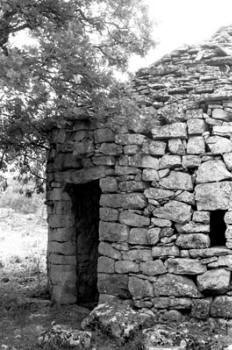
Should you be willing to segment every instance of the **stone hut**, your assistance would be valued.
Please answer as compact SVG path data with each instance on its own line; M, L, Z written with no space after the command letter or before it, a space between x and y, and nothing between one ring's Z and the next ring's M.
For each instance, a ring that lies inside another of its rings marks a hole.
M48 240L48 275L52 298L61 303L95 303L115 296L124 299L131 299L136 307L163 310L175 309L198 318L216 317L232 319L232 286L231 282L232 260L232 41L232 26L218 31L210 41L199 46L187 47L174 51L149 68L138 71L130 87L135 101L141 109L141 117L122 124L119 117L114 125L112 118L104 122L77 117L64 128L52 130L52 140L47 169L48 187L47 195L49 231Z

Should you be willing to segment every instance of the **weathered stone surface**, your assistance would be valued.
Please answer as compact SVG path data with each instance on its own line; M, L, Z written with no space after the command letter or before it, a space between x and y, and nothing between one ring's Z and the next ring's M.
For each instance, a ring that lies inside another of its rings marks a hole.
M226 269L219 268L221 269L209 270L207 271L201 275L197 276L197 282L199 290L203 292L214 292L221 293L227 291L229 287L230 281L230 272L225 270Z
M145 136L141 134L117 134L115 137L115 142L120 145L142 145L145 139Z
M159 168L159 160L156 158L152 156L146 155L142 157L141 162L141 167L144 168L150 168L156 170L160 169Z
M183 156L182 163L183 167L186 168L194 168L198 167L201 163L201 158L199 156L193 155L185 155L187 156Z
M154 225L160 227L171 227L172 224L170 220L162 219L152 218L151 220Z
M232 225L232 211L227 211L225 214L224 219L225 223L229 225Z
M174 257L179 256L180 252L179 253L179 248L175 246L170 246L164 247L166 246L161 246L159 247L153 247L152 250L152 255L154 258L165 257Z
M129 277L129 283L128 287L131 294L134 299L141 299L145 297L152 297L153 295L153 287L151 283L147 280L145 280L135 277Z
M220 154L227 153L232 151L232 142L228 139L223 137L217 136L212 136L207 139L206 142L207 143L210 150L213 154Z
M206 211L197 211L193 213L193 221L201 223L208 224L210 221L210 213Z
M102 128L104 129L96 129L94 132L95 143L99 143L110 142L114 141L115 137L115 135L113 131L111 129L107 128Z
M73 145L73 156L78 157L82 157L84 155L92 155L94 152L94 145L92 140L85 141L79 142L75 142Z
M151 250L146 249L132 249L128 251L123 251L122 254L124 260L128 260L133 261L140 262L152 260L152 254Z
M125 273L138 273L139 271L139 265L136 263L132 261L128 260L129 261L123 260L121 261L117 261L115 264L115 272L118 273L124 274Z
M166 144L165 142L156 141L152 141L148 143L144 143L142 148L142 152L146 154L156 155L157 156L161 156L165 154Z
M147 217L140 215L137 214L131 211L124 211L120 213L119 218L119 222L130 226L139 227L145 227L150 225L150 219Z
M227 210L229 206L230 199L232 191L232 183L228 182L229 181L225 181L223 182L219 182L203 184L197 185L195 189L196 196L195 196L197 204L197 209L200 210Z
M139 150L139 146L137 145L126 145L128 146L124 146L123 151L124 149L124 154L131 155L137 154Z
M104 242L100 242L99 247L98 245L98 250L99 254L109 257L113 259L120 260L121 258L121 253L117 250L113 248L111 244Z
M100 208L100 219L104 221L117 221L119 216L119 213L117 209L108 208L104 207L106 208Z
M103 193L104 192L117 192L118 187L117 184L117 180L113 177L107 177L100 180L100 187Z
M108 257L102 256L98 258L98 273L114 273L115 271L114 264L115 266L115 261Z
M182 140L180 139L172 139L168 141L168 146L170 153L180 155L184 155L185 153L185 146Z
M187 153L190 154L201 154L205 152L205 142L203 137L199 136L193 136L195 137L190 137L188 142L187 145Z
M59 228L72 227L74 224L74 220L73 216L69 215L62 215L52 214L54 215L49 215L48 219L48 223L51 228Z
M140 193L133 193L131 194L105 194L101 195L100 204L101 206L106 207L118 208L129 209L133 209L144 208L146 204L145 197Z
M189 278L178 275L169 274L165 274L158 277L157 276L157 281L153 283L154 291L154 296L167 296L184 297L199 298L201 295L193 281Z
M49 241L48 244L48 251L51 253L61 254L69 256L75 255L76 248L75 247L72 241L63 242Z
M69 241L75 241L76 232L74 227L72 228L54 228L56 229L49 228L48 241L66 242Z
M210 311L210 315L213 317L224 318L228 319L232 318L232 297L228 296L218 296L213 300Z
M222 125L218 126L213 126L213 134L219 136L226 136L230 137L232 134L232 125Z
M142 179L145 181L158 181L159 179L158 171L157 170L149 169L144 169L142 175Z
M227 255L225 256L219 256L216 261L210 262L208 265L209 269L210 268L225 267L229 269L230 270L232 270L232 255Z
M227 112L220 108L219 110L219 108L215 108L214 110L213 108L212 114L212 118L226 121L229 119L229 116Z
M155 216L159 218L167 219L172 221L180 223L184 223L190 221L191 217L191 210L192 212L191 206L187 205L187 204L176 201L170 201L162 207L154 209L153 214Z
M208 248L210 245L210 240L208 235L199 233L195 233L193 234L180 234L177 239L176 241L176 245L180 247L185 249L196 248Z
M192 317L199 319L207 319L209 316L212 299L208 298L204 299L193 299L192 304L192 308L191 313Z
M49 254L48 258L48 262L49 264L58 265L76 265L77 260L75 255L71 256L66 255L54 254Z
M183 225L178 224L177 223L176 228L179 233L208 233L210 230L210 226L207 224L202 224L196 223L192 221L190 221L190 222Z
M181 202L184 202L185 203L194 205L195 203L195 199L194 194L187 191L185 191L181 192L178 196L178 194L175 195L175 200L177 200Z
M98 289L99 293L112 295L124 298L129 298L130 294L128 290L128 277L127 275L113 274L103 274L99 273L98 276Z
M191 175L190 175L186 173L174 171L171 171L169 175L166 177L161 179L160 181L160 185L163 187L167 189L171 189L178 190L178 189L182 190L191 191L193 188L192 180Z
M170 297L156 297L152 299L154 307L158 309L181 309L185 310L187 309L191 309L192 303L192 299L188 298L176 298L172 296Z
M79 170L66 171L55 173L55 181L60 182L71 183L78 184L82 184L102 178L112 174L114 171L108 167L106 166L94 166L96 167L91 167Z
M156 227L157 228L152 228L148 230L147 238L148 242L148 244L152 245L156 245L158 242L160 237L161 229Z
M181 157L177 155L167 155L169 154L165 155L160 159L159 165L159 169L171 168L180 167L181 165Z
M139 174L140 172L140 170L136 167L122 166L116 165L115 168L115 174L118 175L128 175Z
M98 157L93 157L92 160L93 164L97 165L101 165L114 166L116 161L115 162L115 157L113 156L96 156Z
M155 140L159 140L173 138L178 138L182 139L182 138L186 139L187 138L186 125L185 123L172 123L174 124L170 124L154 128L153 130L152 128L152 133L153 137Z
M99 152L107 155L120 155L122 152L122 147L113 143L102 143L99 149Z
M145 184L141 181L123 181L119 183L119 190L122 192L132 192L143 191L145 188Z
M164 273L168 271L167 270L162 260L153 260L155 261L150 261L143 263L140 264L140 270L141 270L143 274L151 276L159 275Z
M144 193L145 197L150 199L161 200L168 199L172 197L174 197L175 193L174 191L167 190L160 188L149 188L144 191Z
M212 160L205 162L200 165L197 171L197 175L196 179L197 183L201 183L216 182L228 179L231 179L232 175L231 174L226 168L223 161L219 160Z
M187 348L187 343L184 339L184 336L178 337L177 338L177 333L174 329L167 325L161 324L156 324L156 325L150 328L143 330L143 349L146 350L160 350L164 349L169 350L186 350ZM175 321L177 321L176 319L175 317ZM168 314L169 312L165 313ZM173 312L170 313L173 314ZM169 321L171 321L170 318ZM162 344L161 346L159 345Z
M232 152L228 153L224 153L223 155L223 159L225 164L227 168L227 169L231 171L232 169Z
M144 245L148 244L148 231L147 229L139 228L134 228L130 230L129 238L128 242L131 244L139 244Z
M226 245L228 248L232 248L232 226L227 226L227 228L225 232L226 244Z
M190 119L187 121L188 133L190 135L202 135L206 129L206 124L204 120L203 119L199 119L195 118L197 119Z
M197 275L206 272L206 268L204 264L203 266L201 263L198 259L178 258L173 259L173 258L167 260L167 264L168 272L170 273L188 275Z
M115 223L100 221L99 228L99 238L101 241L120 242L125 242L128 240L129 232L129 228L125 225Z
M221 256L228 255L232 254L232 252L230 249L223 247L210 247L212 248L202 249L190 249L189 253L191 257L195 258L198 257L205 258L217 256Z

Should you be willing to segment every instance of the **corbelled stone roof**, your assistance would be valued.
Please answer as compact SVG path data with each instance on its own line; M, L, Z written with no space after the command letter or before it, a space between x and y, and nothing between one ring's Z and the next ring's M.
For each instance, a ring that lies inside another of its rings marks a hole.
M186 46L176 50L165 56L160 60L148 68L142 69L138 71L135 78L132 83L132 89L133 95L139 105L144 108L147 114L151 114L162 123L168 123L175 121L186 120L186 114L190 114L192 109L203 108L206 103L215 103L220 100L232 100L232 25L230 26L221 28L209 41L195 46Z

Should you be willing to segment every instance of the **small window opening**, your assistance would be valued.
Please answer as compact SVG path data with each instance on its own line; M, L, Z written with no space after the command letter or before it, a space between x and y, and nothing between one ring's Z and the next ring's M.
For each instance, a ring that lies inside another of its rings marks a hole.
M210 214L210 233L211 247L214 246L225 246L226 242L225 235L226 225L224 221L224 216L226 212L222 210L215 210L217 211L212 211Z

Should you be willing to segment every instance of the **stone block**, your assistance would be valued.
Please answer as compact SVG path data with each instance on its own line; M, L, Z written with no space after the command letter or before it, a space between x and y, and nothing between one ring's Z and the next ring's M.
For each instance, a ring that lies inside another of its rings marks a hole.
M120 252L112 247L112 245L106 242L100 242L98 248L99 255L100 254L116 260L120 260L121 258L121 252Z
M195 211L193 214L193 221L200 223L207 224L210 222L210 213L207 211Z
M232 225L232 211L230 211L232 210L228 211L225 213L224 220L227 225Z
M173 297L156 297L152 299L153 304L155 309L172 309L187 310L191 309L193 299L187 298L176 298L172 296Z
M143 209L146 205L146 201L144 195L140 193L133 193L129 194L102 194L100 200L100 205L104 207L120 208L127 209Z
M183 225L177 224L176 226L177 232L182 233L209 233L210 229L210 227L208 224L204 224L196 223L192 221L190 221L190 222Z
M147 217L140 215L139 215L134 212L127 210L129 211L124 211L120 212L119 218L119 222L123 224L125 224L129 226L140 227L145 227L150 225L150 219Z
M183 190L190 191L193 189L193 185L191 175L188 174L183 172L171 171L169 175L166 177L161 179L160 181L160 185L165 188L167 189L176 190Z
M199 290L203 292L219 293L223 293L227 291L229 287L230 283L230 272L222 268L218 269L212 270L207 271L201 275L197 276L197 282Z
M175 192L173 191L167 190L160 188L153 188L151 187L147 189L144 192L145 197L149 199L162 200L167 200L175 196Z
M228 139L223 137L217 136L212 136L207 139L206 142L210 150L213 154L221 154L228 153L232 151L232 142Z
M227 125L213 126L213 135L221 136L224 137L224 136L226 137L230 137L232 134L232 125L229 124Z
M223 159L226 166L229 171L231 171L232 169L232 152L228 153L224 153L223 155Z
M148 230L147 237L148 244L152 245L156 245L158 242L160 238L160 235L161 229L156 227L157 228L152 228Z
M115 137L115 142L120 145L142 145L145 139L145 136L141 134L117 134Z
M153 247L152 250L152 255L154 258L167 257L176 257L180 255L180 252L178 247L174 246L160 246L158 247Z
M190 154L201 154L205 153L205 142L203 137L199 136L193 136L195 137L190 137L187 144L187 153Z
M129 273L138 273L139 271L139 265L136 263L132 261L129 261L123 260L121 261L117 261L115 264L115 272L118 273L122 274Z
M107 155L114 155L116 156L122 154L123 149L122 148L122 147L113 143L102 143L100 147L99 148L99 152L104 154Z
M206 124L204 120L202 119L190 119L187 121L188 133L190 135L202 135L206 130Z
M219 160L209 160L209 161L202 163L199 167L196 174L197 174L196 181L198 183L218 182L224 180L231 179L232 177L231 173L227 170L223 161Z
M138 153L139 151L139 146L137 145L126 145L128 146L124 146L123 151L124 149L124 154L129 155L133 155Z
M103 207L105 208L100 208L100 219L104 221L117 221L119 216L119 211L116 209L109 208Z
M180 258L176 258L174 259L172 258L167 260L167 268L169 273L184 275L197 275L206 272L206 266L202 264L201 264L200 260L196 259Z
M59 265L72 265L76 266L77 261L76 256L77 255L70 256L66 255L56 254L50 253L52 254L48 254L48 264Z
M147 261L152 260L152 254L151 250L145 249L132 249L128 251L123 251L122 254L123 260L127 260L139 262Z
M126 242L128 241L129 229L126 225L118 224L120 223L115 223L100 221L99 228L99 238L101 241L118 242Z
M180 167L182 165L181 161L181 157L178 155L170 155L166 154L160 159L159 168L160 169L171 168Z
M145 181L158 181L159 179L158 171L157 170L149 169L144 169L142 175L142 180Z
M165 274L165 275L158 276L156 282L153 283L153 286L154 296L165 296L184 297L199 298L201 295L196 286L194 282L190 279L186 277L178 275L169 274Z
M178 155L184 155L185 153L185 146L184 142L180 139L172 139L168 141L168 148L170 152L170 153Z
M94 131L94 135L95 143L99 143L110 142L114 141L115 137L115 135L113 131L111 129L107 128L103 128L101 129L97 129Z
M94 154L94 145L92 140L87 140L89 141L75 142L73 145L73 156L78 157L82 157L83 155L87 155L89 156Z
M101 178L105 177L114 173L114 170L106 166L94 166L96 167L92 167L79 170L72 171L68 171L57 173L55 174L55 178L59 183L59 181L67 183L77 184L81 184L100 179Z
M183 156L182 161L183 168L197 168L201 163L201 158L199 156L193 155L185 155L187 156Z
M214 110L213 108L212 114L212 118L221 120L226 121L230 120L229 119L229 114L227 112L220 108L219 110L219 108L215 108Z
M160 179L165 177L169 175L170 173L170 169L163 169L158 171L158 175Z
M220 256L215 260L217 261L209 262L208 264L208 268L212 268L225 267L231 271L232 269L232 255L228 255L224 256Z
M148 155L144 155L141 160L141 167L144 168L150 168L156 170L160 169L159 168L159 160L156 158L152 156Z
M148 243L148 231L147 229L139 228L134 228L130 230L129 238L129 242L130 244L143 245L147 245Z
M195 233L193 234L180 234L178 237L176 241L176 245L184 249L189 249L194 248L198 249L203 248L208 248L210 245L210 239L208 235L199 233Z
M117 180L113 177L107 177L100 179L100 187L103 193L104 192L117 192L118 187L117 184Z
M210 247L212 248L202 249L190 249L189 254L190 252L190 256L194 258L198 257L203 258L207 258L217 256L221 256L228 255L232 254L232 252L230 249L223 247Z
M128 277L127 275L113 274L100 274L99 272L98 277L98 290L100 294L105 294L112 295L123 298L130 298L130 294L128 290Z
M166 204L162 207L154 209L153 214L153 216L173 221L179 223L184 223L190 221L191 217L192 210L190 205L176 201L172 200Z
M153 296L153 289L152 285L149 281L145 280L135 277L129 277L129 285L128 283L129 290L133 299L140 299Z
M157 140L166 140L172 138L186 139L187 137L186 124L184 123L174 123L166 125L157 127L152 129L152 134L154 139Z
M140 181L123 181L119 183L119 191L124 192L132 192L143 191L145 187L145 186L144 182Z
M162 260L154 260L152 261L148 261L140 264L140 269L142 273L149 276L153 276L163 274L167 272L167 270Z
M213 317L220 318L231 319L232 317L232 297L230 296L217 296L213 301L210 310L210 315Z
M98 166L103 165L109 166L113 166L114 165L116 161L115 162L115 157L111 156L95 156L97 157L93 157L92 160L93 164L94 164Z
M108 257L102 256L101 255L98 259L98 263L97 268L98 273L108 273L110 274L115 272L115 261L112 259Z
M152 224L154 224L154 225L162 228L163 227L171 227L172 224L170 220L163 219L153 218L151 220Z
M140 173L142 171L136 167L122 166L116 165L115 168L115 174L118 175L135 175Z
M48 241L48 252L51 253L60 254L69 256L77 254L76 253L76 245L71 241L64 242Z
M206 298L208 299L193 299L192 304L191 316L198 319L205 320L209 318L210 309L212 300L211 298Z
M71 199L67 192L65 192L63 188L55 188L50 191L47 192L47 200L54 201L71 201Z
M228 210L232 191L232 184L228 181L224 181L222 182L217 182L197 185L195 189L195 197L197 205L197 209L201 211L202 210L210 211L213 210Z
M55 229L49 228L48 239L48 241L67 242L65 241L74 241L76 237L76 229L73 227L69 228L53 228Z
M71 287L65 283L65 280L64 283L57 285L53 285L51 289L52 300L56 302L59 305L65 305L76 304L77 302L77 291L76 286L73 286Z
M157 141L151 141L143 144L142 151L143 153L157 156L161 156L165 154L166 144L165 142Z
M76 270L76 266L74 265L56 265L51 264L50 266L49 264L49 277L51 281L52 284L55 285L59 284L61 285L65 284L66 286L71 285L69 286L74 286L77 280Z

